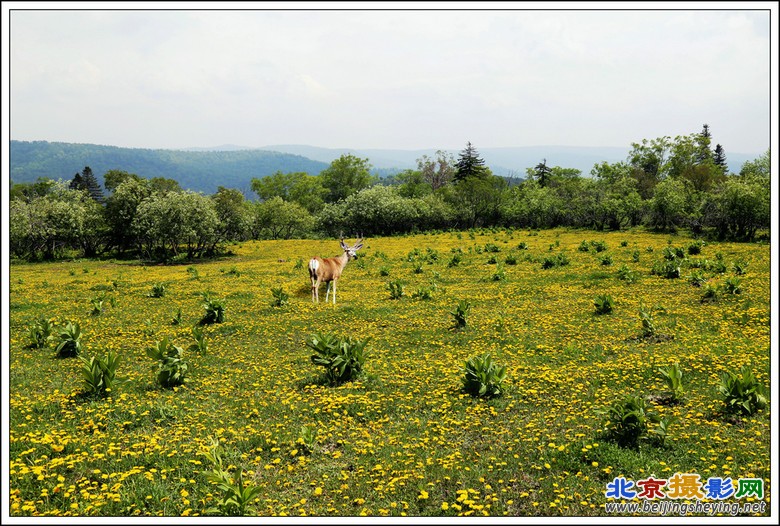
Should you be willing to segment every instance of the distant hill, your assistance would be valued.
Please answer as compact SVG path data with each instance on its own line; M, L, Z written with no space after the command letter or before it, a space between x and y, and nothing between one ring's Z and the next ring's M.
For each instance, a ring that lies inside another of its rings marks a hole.
M90 167L102 185L105 172L115 169L134 173L144 178L163 177L176 180L184 188L211 194L220 186L241 190L248 197L251 193L250 183L252 178L270 175L278 171L316 174L327 168L328 164L292 154L256 149L233 151L195 151L136 149L97 145L39 141L10 141L10 177L13 182L33 182L40 177L69 180L86 166Z

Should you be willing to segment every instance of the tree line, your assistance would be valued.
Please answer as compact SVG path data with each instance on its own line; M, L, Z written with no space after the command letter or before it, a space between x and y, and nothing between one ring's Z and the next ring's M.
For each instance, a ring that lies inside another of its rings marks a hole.
M737 174L729 171L722 145L711 146L710 128L705 124L701 132L685 136L657 138L634 143L625 162L595 164L588 178L578 170L548 165L546 159L526 171L526 177L518 182L493 175L473 145L469 142L457 158L442 151L417 160L417 167L384 179L373 176L369 160L344 154L317 175L300 172L275 174L251 180L257 200L247 200L240 190L221 187L212 195L182 189L176 180L159 177L149 179L120 170L111 170L103 175L107 198L89 166L67 183L40 177L35 183L12 184L9 221L11 255L31 260L112 254L155 260L187 259L218 254L231 242L253 239L283 239L310 236L334 236L344 232L361 232L365 235L390 235L430 230L463 229L485 226L528 228L574 227L609 231L639 226L666 232L688 229L695 235L749 241L771 226L769 151L742 166Z

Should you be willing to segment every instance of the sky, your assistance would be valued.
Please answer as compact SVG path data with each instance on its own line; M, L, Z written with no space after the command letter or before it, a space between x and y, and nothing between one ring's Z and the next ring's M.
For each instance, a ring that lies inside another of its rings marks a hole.
M228 3L230 10L192 10L189 3L160 4L173 10L116 10L134 3L59 3L28 10L35 2L3 2L9 24L7 52L10 138L167 149L237 145L252 147L285 144L304 144L329 148L462 149L468 140L479 148L556 145L627 147L644 139L698 133L705 122L727 152L764 153L770 146L770 77L770 17L777 21L776 2L698 3L680 11L678 3L606 4L512 3L403 4L314 4Z

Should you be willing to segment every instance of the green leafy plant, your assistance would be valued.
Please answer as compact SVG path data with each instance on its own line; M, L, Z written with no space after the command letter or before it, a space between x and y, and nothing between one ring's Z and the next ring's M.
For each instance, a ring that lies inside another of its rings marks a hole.
M733 263L732 268L733 272L737 275L744 275L749 264L746 260L739 260Z
M578 251L585 252L589 252L590 248L590 244L587 240L582 240L578 247Z
M659 418L658 425L650 430L650 432L655 438L660 446L664 448L666 440L670 435L670 428L678 419L678 417L671 415L667 417Z
M493 363L490 353L475 356L468 359L462 369L462 390L467 393L475 397L490 398L498 396L502 393L502 389L501 385L506 378L506 366Z
M596 309L596 314L602 315L612 313L614 309L614 301L611 296L606 294L596 296L594 300L594 305Z
M171 343L166 335L160 342L151 347L147 348L146 354L157 362L152 368L156 375L157 382L163 387L169 388L181 385L185 382L189 369L189 365L183 357L184 352L181 348Z
M517 263L517 259L515 255L510 253L506 257L504 262L508 265L516 265Z
M206 312L204 316L199 323L202 325L224 322L225 316L225 306L222 301L211 297L209 293L204 293L203 296L204 302L202 305Z
M59 333L60 342L56 348L56 352L57 356L62 358L69 357L74 357L79 355L81 351L81 344L80 339L82 334L79 324L68 321Z
M190 275L192 279L198 280L200 276L198 271L196 267L194 266L189 266L186 270L186 272Z
M302 258L297 258L297 259L294 266L294 270L302 270L303 268L303 264L304 262Z
M690 255L697 255L701 253L701 250L704 245L704 241L698 240L690 243L687 247L687 253Z
M399 299L404 296L405 292L405 284L400 280L395 280L388 282L387 287L390 293L390 299Z
M316 446L316 437L317 431L313 428L305 425L301 427L296 443L301 446L305 454L311 454L314 450Z
M721 376L720 383L718 390L722 397L727 411L732 412L736 412L748 415L754 414L757 410L765 408L767 403L767 391L765 387L757 381L753 373L748 367L744 366L740 369L738 374L728 371Z
M83 364L81 370L82 377L84 381L85 389L86 394L97 397L104 396L115 387L127 381L116 376L120 361L120 355L110 351L103 358L94 356L88 359L81 356L79 358Z
M700 287L708 280L701 271L697 270L692 272L688 277L688 281L692 286L696 287Z
M682 381L683 375L678 363L675 363L666 368L659 368L659 372L664 380L670 392L670 401L673 403L680 403L683 397L684 389Z
M618 268L617 273L618 279L625 281L628 283L635 283L639 278L637 273L631 269L625 264L623 264Z
M607 244L603 241L590 241L590 245L594 248L597 253L602 252L607 250Z
M192 336L195 342L189 346L187 350L196 352L202 355L207 354L208 349L208 345L205 338L204 330L202 326L196 325L192 327Z
M30 342L29 345L30 348L43 348L47 346L49 342L53 337L54 327L51 319L41 317L33 323L28 332Z
M560 253L554 256L548 256L543 259L542 264L542 269L548 269L556 267L568 265L570 262L568 257L564 253Z
M448 267L452 268L458 266L462 261L462 254L459 252L455 252L451 258L448 263Z
M640 304L639 311L639 316L641 324L641 334L643 338L650 338L656 336L657 331L653 314L652 309L647 307L643 304Z
M435 289L432 287L418 287L417 291L411 295L413 298L423 300L431 300L433 297L433 293Z
M674 259L672 260L659 262L654 265L651 270L652 274L661 276L668 279L675 279L680 277L681 269L678 260Z
M152 286L151 292L146 296L154 298L160 298L164 297L166 292L166 288L164 284L160 283L157 283Z
M648 437L648 427L650 422L658 423L660 419L657 414L651 411L644 398L634 395L628 395L614 402L603 411L607 416L606 427L607 436L621 447L637 448L640 439Z
M471 308L471 303L467 300L460 300L458 304L453 311L450 312L454 319L455 323L453 327L455 329L461 329L467 327L467 318Z
M330 333L317 333L306 339L306 345L314 351L311 360L313 364L324 367L327 380L332 385L337 385L353 379L362 372L366 357L365 347L371 339L361 340L350 337L338 337Z
M273 299L270 305L276 307L281 307L289 303L289 295L283 291L282 286L277 288L272 288L271 290Z
M528 244L525 242L520 242L517 248L520 250L527 250L528 248Z
M216 514L226 516L244 516L249 513L254 515L255 511L251 504L264 491L261 487L245 483L243 473L240 468L236 470L236 474L232 475L225 469L218 439L212 439L212 445L204 455L212 465L212 469L206 473L207 480L216 485L217 490L221 491L221 496L216 499L216 505L207 509L205 514Z
M710 283L707 283L703 288L703 293L700 301L703 303L709 302L711 303L716 301L720 298L721 294L721 289L719 285Z
M600 258L600 264L604 266L608 266L612 265L613 261L613 259L612 255L606 254Z
M734 277L730 277L725 280L723 285L723 289L725 293L734 295L742 293L741 279Z
M92 310L90 314L93 316L98 316L102 314L104 310L104 304L105 298L101 296L101 297L92 298L91 300Z
M491 280L494 281L504 281L507 279L503 265L499 264L496 269L496 270L491 276Z
M172 325L180 325L182 322L182 312L181 308L178 308L177 312L172 319L171 322Z
M390 272L390 267L386 265L383 265L383 266L379 268L379 274L384 277L389 276Z

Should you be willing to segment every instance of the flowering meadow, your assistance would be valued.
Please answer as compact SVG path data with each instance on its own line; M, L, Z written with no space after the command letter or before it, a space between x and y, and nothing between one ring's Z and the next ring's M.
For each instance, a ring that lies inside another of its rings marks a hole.
M326 304L323 284L319 304L312 303L307 267L309 257L340 255L338 240L291 240L247 242L230 246L231 257L176 265L145 265L137 261L83 260L10 266L10 516L196 516L240 513L267 516L605 516L606 486L618 477L635 480L685 473L708 477L763 479L764 501L770 502L770 402L751 414L729 411L718 388L723 375L747 367L764 387L770 382L770 251L768 243L722 243L644 231L602 232L558 229L537 231L492 229L366 239L357 260L348 263L338 284L337 305ZM362 373L347 383L328 383L306 340L317 332L367 341ZM655 420L633 448L617 442L607 432L606 407L631 394L671 425L661 431ZM462 391L464 362L486 352L507 371L498 397L479 397ZM157 379L158 363L146 351L167 338L188 365L183 384L164 387ZM117 382L101 395L87 393L82 358L118 355ZM56 350L65 323L79 324L79 356L59 357ZM682 373L681 397L673 402L660 371L677 363ZM202 323L207 299L220 301L224 316L222 322ZM42 319L50 321L54 331L38 345L31 344L31 328ZM454 322L459 301L469 304L461 325ZM198 345L192 328L202 331Z

